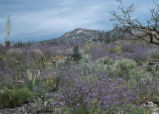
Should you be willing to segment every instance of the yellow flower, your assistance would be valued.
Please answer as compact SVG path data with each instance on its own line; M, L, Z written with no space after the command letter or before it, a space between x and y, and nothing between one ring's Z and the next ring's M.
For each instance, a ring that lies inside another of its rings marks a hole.
M46 82L48 84L53 84L54 82L53 76L52 75L48 75L48 79L47 77Z

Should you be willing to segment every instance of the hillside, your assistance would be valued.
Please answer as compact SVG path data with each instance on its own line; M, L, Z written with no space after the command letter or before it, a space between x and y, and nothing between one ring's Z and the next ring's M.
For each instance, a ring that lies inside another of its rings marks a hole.
M58 38L45 41L42 41L42 43L53 44L58 44L71 45L75 44L76 45L84 44L88 42L95 41L105 41L107 39L113 38L117 38L121 35L121 31L117 31L113 29L113 30L108 31L104 31L92 30L79 28L77 29L76 29L70 32L65 33L65 34Z
M0 113L4 114L21 113L40 113L44 114L46 113L61 114L65 113L78 114L99 114L120 113L126 114L132 112L129 114L152 114L152 112L159 112L158 101L159 103L159 82L158 78L159 72L159 47L151 45L140 40L129 40L122 38L121 40L121 32L113 30L105 32L94 30L76 29L65 34L57 39L33 43L34 44L17 47L9 47L1 46L0 57ZM74 45L81 45L78 47L73 47Z

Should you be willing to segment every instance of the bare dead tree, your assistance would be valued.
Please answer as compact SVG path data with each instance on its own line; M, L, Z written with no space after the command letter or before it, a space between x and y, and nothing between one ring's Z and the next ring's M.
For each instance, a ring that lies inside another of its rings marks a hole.
M156 44L154 45L159 45L159 4L157 5L152 9L150 11L151 16L150 17L148 20L145 20L145 24L144 24L137 18L133 18L133 14L135 10L134 11L134 6L135 5L131 4L128 6L126 6L124 5L122 0L116 0L121 4L118 7L118 11L114 11L110 12L112 17L111 16L111 21L115 22L116 26L116 29L120 30L124 33L128 33L133 36L133 39L138 40L136 39L141 39L149 43Z

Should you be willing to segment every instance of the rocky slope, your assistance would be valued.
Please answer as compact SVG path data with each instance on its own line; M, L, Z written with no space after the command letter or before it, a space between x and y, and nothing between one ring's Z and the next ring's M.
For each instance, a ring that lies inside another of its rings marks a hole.
M92 30L77 28L79 29L76 29L70 32L65 33L65 34L58 38L50 40L45 41L41 41L44 43L53 44L64 44L68 45L73 44L81 44L86 43L90 41L97 40L101 40L99 41L104 40L110 38L119 37L121 33L122 32L118 31L114 30L115 29L106 32L104 31Z

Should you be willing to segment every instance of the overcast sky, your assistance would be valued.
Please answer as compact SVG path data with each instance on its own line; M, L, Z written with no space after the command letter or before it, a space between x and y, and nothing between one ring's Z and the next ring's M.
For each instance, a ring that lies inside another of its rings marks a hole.
M58 37L65 33L66 32L70 31L76 28L97 29L98 30L109 30L113 28L112 23L109 21L110 17L109 11L116 10L117 8L118 3L114 0L0 0L0 41L4 41L6 37L6 21L8 17L9 16L10 16L11 22L11 35L10 39L13 41L34 41L45 40ZM139 17L143 19L147 18L149 13L148 10L153 7L153 3L152 0L125 0L126 4L130 3L134 3L136 6L136 11L137 11L134 16Z

